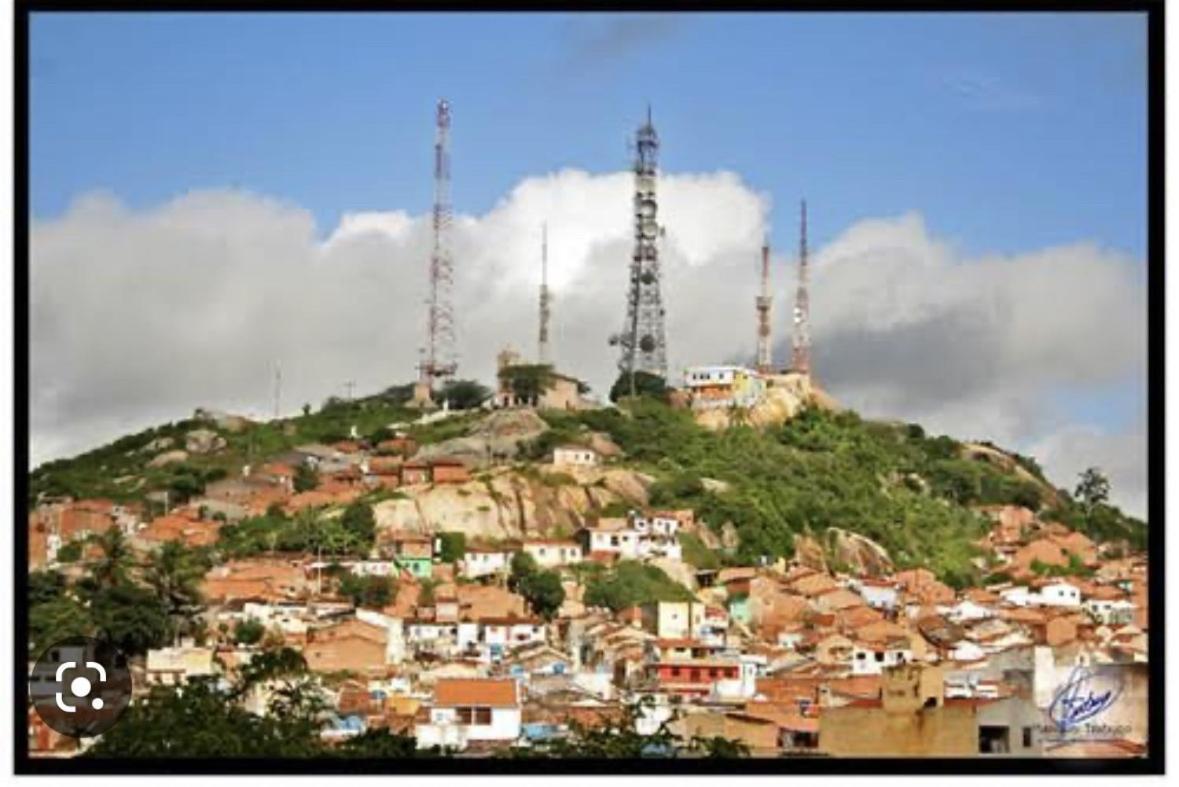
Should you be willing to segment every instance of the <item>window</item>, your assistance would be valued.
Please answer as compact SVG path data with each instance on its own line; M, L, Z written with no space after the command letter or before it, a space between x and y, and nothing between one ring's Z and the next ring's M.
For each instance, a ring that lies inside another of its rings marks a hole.
M671 668L671 673L672 677L679 677L680 675L680 668L676 667Z
M492 712L490 707L480 707L474 709L474 723L480 725L488 725L492 723Z
M1022 745L1026 748L1033 746L1033 727L1022 727Z
M876 652L875 655L875 660L878 662L883 662L884 660L884 655L886 655L882 652Z
M456 708L456 721L460 724L468 725L472 723L474 716L474 708L468 707Z

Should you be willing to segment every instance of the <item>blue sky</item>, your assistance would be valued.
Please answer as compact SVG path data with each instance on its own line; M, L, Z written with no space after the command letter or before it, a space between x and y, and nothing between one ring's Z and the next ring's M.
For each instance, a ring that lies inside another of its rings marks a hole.
M454 201L459 211L482 214L524 177L570 166L603 173L626 166L626 140L649 99L664 141L663 162L670 171L732 170L776 200L775 246L794 246L794 202L803 193L812 202L812 235L820 243L859 218L920 210L933 230L965 253L1009 252L1087 239L1144 257L1146 240L1145 17L1133 15L872 14L611 16L583 14L416 15L320 14L35 14L31 26L31 201L36 218L59 216L79 193L105 188L134 207L150 206L193 188L236 186L286 199L311 210L326 235L344 211L402 208L417 212L429 209L432 105L442 95L454 104Z

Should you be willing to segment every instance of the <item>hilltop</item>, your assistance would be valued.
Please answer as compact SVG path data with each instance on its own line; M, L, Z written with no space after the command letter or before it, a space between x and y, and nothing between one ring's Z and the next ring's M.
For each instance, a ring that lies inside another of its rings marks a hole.
M165 490L173 504L201 494L208 483L241 475L245 466L257 467L300 446L351 441L374 446L399 431L414 441L417 456L462 458L475 473L467 482L367 494L378 528L431 532L454 530L479 539L505 539L528 535L566 536L586 521L622 513L632 506L693 509L701 525L684 556L698 567L800 556L835 568L927 567L958 588L987 575L988 565L976 545L988 529L979 507L1008 504L1024 506L1101 541L1120 540L1133 549L1145 546L1146 524L1104 504L1086 508L1049 483L1034 460L982 442L928 436L919 425L868 421L848 410L801 407L782 423L705 428L688 412L645 397L619 407L584 411L460 411L424 423L407 405L401 388L355 401L331 400L318 411L263 423L206 414L129 435L77 457L46 463L29 474L29 507L54 496L156 504ZM605 466L589 473L554 472L547 462L553 448L567 443L612 447Z

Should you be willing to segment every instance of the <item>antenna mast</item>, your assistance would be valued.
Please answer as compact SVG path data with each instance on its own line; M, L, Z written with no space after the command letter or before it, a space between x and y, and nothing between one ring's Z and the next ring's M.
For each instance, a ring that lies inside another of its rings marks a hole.
M281 406L281 385L282 379L280 362L275 360L274 369L274 389L273 393L274 417L277 420L280 416Z
M794 314L793 352L792 363L793 371L810 376L811 368L809 317L807 224L807 214L806 201L802 200L801 205L799 265L799 275Z
M450 105L444 98L437 103L434 167L433 243L430 265L430 291L428 301L427 343L424 360L419 364L420 380L431 390L437 379L454 375L457 368L454 349L455 337L452 300L453 272L450 243L452 212L450 201L450 158L449 147L450 125Z
M539 326L538 349L538 363L547 365L550 361L549 332L549 325L551 314L551 305L550 294L547 283L547 221L542 227L542 246L541 260L542 274L539 295Z
M759 295L756 299L756 308L758 321L757 338L757 371L763 374L772 373L771 323L770 317L772 301L769 285L769 275L770 253L769 241L767 236L762 247L761 288Z
M663 231L657 221L656 179L659 139L651 120L649 105L646 122L637 130L633 169L635 176L634 210L635 242L630 268L626 320L623 331L611 337L610 344L622 347L622 353L618 365L621 372L630 374L631 395L635 393L635 372L640 371L666 378L666 342L663 307L660 288L660 267L658 255L658 240Z

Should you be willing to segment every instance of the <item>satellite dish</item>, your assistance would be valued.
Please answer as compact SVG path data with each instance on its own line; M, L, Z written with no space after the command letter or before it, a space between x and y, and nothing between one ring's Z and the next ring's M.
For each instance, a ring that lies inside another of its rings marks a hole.
M653 200L644 200L640 203L639 210L640 215L649 219L654 217L656 213L656 204Z
M642 224L642 229L641 229L643 237L647 239L655 239L658 233L658 226L652 221L647 221Z
M650 353L655 349L656 343L654 339L651 335L647 334L642 337L639 344L640 349L645 353Z

